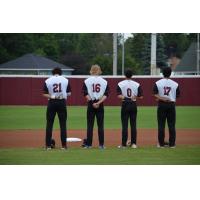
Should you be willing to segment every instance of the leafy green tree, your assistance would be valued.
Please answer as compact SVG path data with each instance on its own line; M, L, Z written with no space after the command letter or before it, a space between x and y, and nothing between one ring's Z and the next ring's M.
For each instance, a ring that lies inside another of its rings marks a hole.
M103 73L103 75L111 75L112 73L112 66L113 68L112 58L108 57L110 56L104 56L98 55L92 59L91 64L92 66L92 64L96 64L100 65Z
M177 57L181 58L184 52L186 51L190 44L190 40L189 39L188 34L178 33L165 33L167 34L163 34L163 37L166 48L166 53L168 57L176 56Z

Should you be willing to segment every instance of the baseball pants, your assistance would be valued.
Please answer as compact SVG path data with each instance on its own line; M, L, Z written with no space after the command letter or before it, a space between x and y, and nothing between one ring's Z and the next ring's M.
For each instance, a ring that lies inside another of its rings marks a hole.
M128 123L130 117L131 134L131 144L136 144L137 138L136 120L137 118L137 107L136 102L131 102L132 101L128 102L124 102L122 103L121 112L122 131L122 146L126 146L128 137Z
M47 124L46 125L46 146L51 146L52 133L53 125L56 113L58 114L58 116L60 127L60 134L62 146L65 147L66 145L66 141L67 133L66 128L67 114L66 103L64 99L60 100L52 99L48 101L48 103L46 115Z
M176 118L176 114L175 103L171 103L159 102L157 110L157 114L158 128L158 139L160 146L164 146L165 134L165 125L167 119L167 122L169 130L169 146L175 146L176 134L175 126Z
M99 107L100 108L94 109L92 105L95 101L90 101L89 103L88 101L87 114L87 144L88 146L92 146L93 134L93 130L95 118L96 115L98 130L98 134L99 144L100 146L104 145L104 107L102 103Z

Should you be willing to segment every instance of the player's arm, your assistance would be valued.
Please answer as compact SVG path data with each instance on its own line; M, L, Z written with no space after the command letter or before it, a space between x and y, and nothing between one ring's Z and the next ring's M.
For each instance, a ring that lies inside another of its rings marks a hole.
M176 90L176 96L177 98L180 97L180 90L179 85Z
M50 99L51 97L51 96L48 91L48 89L46 84L45 82L43 89L43 94L42 95L47 98Z
M96 108L98 108L100 104L104 102L107 98L109 93L109 88L107 84L107 86L103 96L100 98L98 102L94 103L93 102L93 107Z
M88 93L88 91L85 83L84 82L82 89L83 94L87 101L90 101L91 99Z
M67 96L71 96L71 86L68 81L67 91L66 89Z
M117 89L117 97L121 100L123 101L125 98L122 94L121 88L120 88L118 84Z
M134 101L138 99L143 99L143 91L140 85L138 88L138 95L136 96L132 96L132 100Z
M109 94L109 88L107 84L106 89L103 96L102 95L102 99L101 97L97 103L99 105L104 102L107 98Z
M153 91L153 96L155 97L156 101L160 101L159 100L161 101L168 102L171 100L167 97L163 97L158 94L158 92L159 94L158 89L156 84L154 84Z

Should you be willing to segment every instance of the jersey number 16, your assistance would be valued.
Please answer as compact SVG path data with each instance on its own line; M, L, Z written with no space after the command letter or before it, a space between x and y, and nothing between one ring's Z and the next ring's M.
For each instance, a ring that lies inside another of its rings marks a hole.
M92 84L92 88L93 92L95 92L99 93L100 92L100 88L102 86L99 84Z

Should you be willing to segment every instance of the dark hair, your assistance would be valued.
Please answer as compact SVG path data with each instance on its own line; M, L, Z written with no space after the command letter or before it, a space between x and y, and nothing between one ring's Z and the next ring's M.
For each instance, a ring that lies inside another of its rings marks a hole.
M172 71L170 67L164 67L162 70L163 76L168 78L169 76L170 78L171 74Z
M62 69L58 67L57 67L53 69L52 72L53 75L57 74L62 75Z
M132 70L131 69L127 69L125 72L125 76L128 78L131 78L133 74Z

